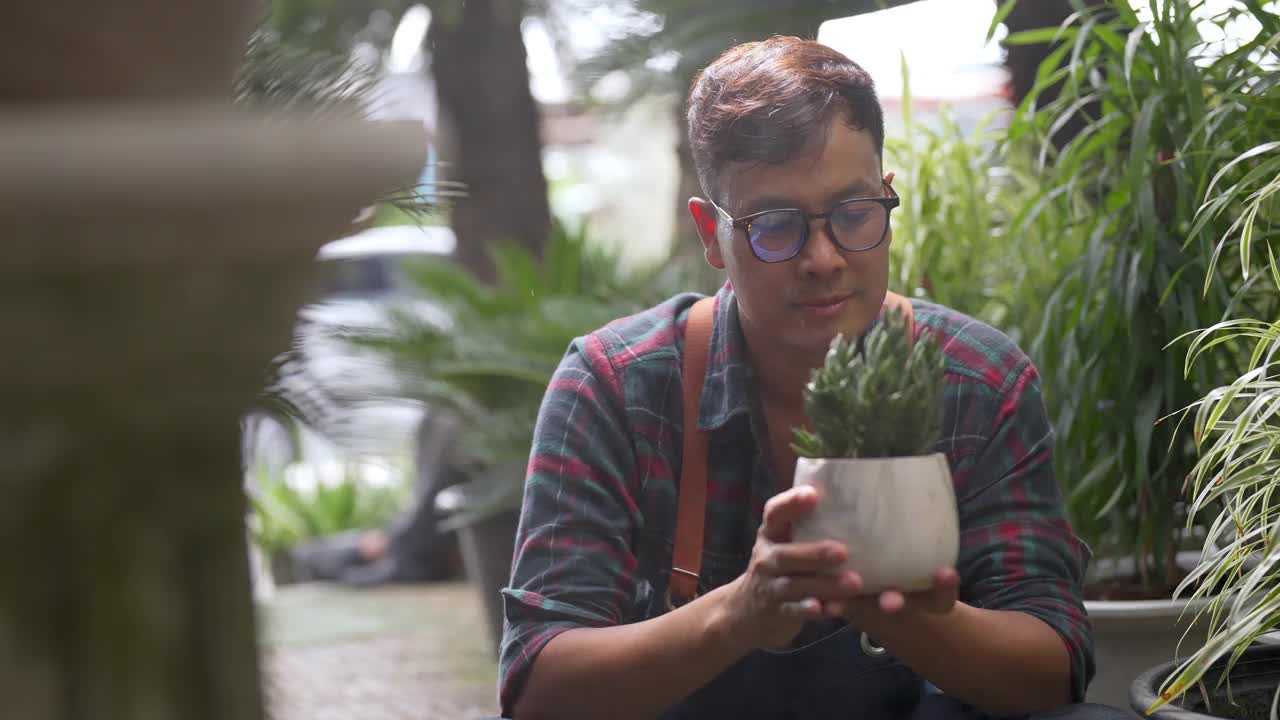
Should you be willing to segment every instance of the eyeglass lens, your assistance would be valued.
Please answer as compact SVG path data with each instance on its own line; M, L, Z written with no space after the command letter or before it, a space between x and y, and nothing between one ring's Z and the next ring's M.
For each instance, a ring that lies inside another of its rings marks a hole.
M882 239L888 226L888 208L876 201L850 201L836 206L830 215L829 226L836 242L843 250L851 252L863 251L876 246ZM809 228L804 215L799 210L778 210L757 216L750 221L749 241L764 261L781 261L796 255L807 238Z

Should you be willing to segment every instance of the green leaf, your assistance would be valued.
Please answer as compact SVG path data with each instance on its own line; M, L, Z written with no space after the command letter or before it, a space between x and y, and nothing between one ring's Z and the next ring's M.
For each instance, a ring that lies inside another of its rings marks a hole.
M990 43L997 29L1005 20L1012 11L1019 0L1005 0L998 8L989 26L984 43Z
M1089 69L1089 65L1081 61L1085 54L1085 48L1090 45L1090 41L1094 36L1093 31L1098 24L1097 17L1090 17L1081 27L1073 44L1069 66L1073 69L1073 74L1077 75Z
M1093 519L1098 520L1107 517L1128 493L1127 481L1122 477L1116 484L1111 494L1105 502L1097 509Z
M1270 244L1266 245L1268 253L1269 265L1271 270L1273 282L1279 290L1280 288L1280 267L1278 267L1275 254Z
M1250 267L1250 258L1254 225L1260 205L1253 204L1242 217L1242 228L1240 244L1241 269L1242 277L1248 278Z
M1258 144L1236 157L1215 174L1206 191L1206 202L1210 199L1219 181L1234 167L1254 157L1280 149L1280 140Z
M1129 36L1126 42L1124 61L1124 75L1129 94L1134 95L1133 84L1133 68L1135 56L1140 44L1147 34L1147 26L1145 24L1135 27L1130 31Z
M1097 39L1117 56L1120 57L1124 56L1126 42L1114 29L1104 24L1099 24L1094 27L1093 32Z
M1041 28L1012 33L1005 37L1004 44L1011 46L1016 46L1051 43L1059 39L1071 39L1077 36L1078 30L1071 28L1066 29L1052 28Z

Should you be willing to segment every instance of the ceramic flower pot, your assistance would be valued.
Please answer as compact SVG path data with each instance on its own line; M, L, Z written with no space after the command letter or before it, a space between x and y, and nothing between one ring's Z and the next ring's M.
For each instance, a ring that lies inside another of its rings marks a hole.
M845 567L862 575L867 594L893 588L907 592L929 589L936 569L956 563L959 544L959 520L952 478L944 454L936 453L924 456L892 458L846 459L799 458L793 484L814 486L820 498L814 511L794 527L794 540L805 542L833 539L845 543L850 555Z

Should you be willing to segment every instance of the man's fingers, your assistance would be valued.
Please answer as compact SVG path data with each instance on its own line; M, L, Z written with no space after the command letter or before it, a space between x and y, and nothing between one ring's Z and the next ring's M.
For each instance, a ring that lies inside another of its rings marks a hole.
M786 576L773 578L768 584L768 593L775 602L792 601L807 598L816 598L822 600L849 599L857 595L861 589L861 581L854 575L848 574L828 575Z
M930 590L912 593L908 596L897 590L888 590L881 593L877 599L877 604L880 610L887 613L899 612L909 604L914 608L922 609L933 612L945 612L953 607L958 598L959 577L954 568L944 568L935 572L933 586Z
M894 613L902 610L906 603L906 599L902 592L894 590L889 590L881 593L879 597L879 606L882 611L888 613Z
M768 539L774 542L784 542L789 540L793 523L812 510L817 501L817 493L812 486L797 486L776 495L767 502L764 509L761 533Z
M848 557L843 545L833 540L815 543L782 543L770 546L760 559L758 568L767 574L777 576L799 575L833 571L841 566Z
M823 606L821 602L814 598L804 598L799 600L791 601L784 603L780 606L780 612L784 615L791 618L805 620L819 619L822 615Z
M936 612L945 612L955 605L958 599L960 581L958 573L952 568L944 568L935 573L935 579L933 591L929 594L928 598L930 609Z
M948 589L955 589L959 587L960 578L958 572L953 568L947 566L936 571L934 575L934 587L939 590Z

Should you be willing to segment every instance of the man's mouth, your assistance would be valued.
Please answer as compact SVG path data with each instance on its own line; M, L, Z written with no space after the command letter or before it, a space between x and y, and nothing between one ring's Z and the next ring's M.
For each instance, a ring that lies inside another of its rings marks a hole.
M834 316L842 311L852 296L852 292L848 294L832 295L811 299L796 303L798 307L807 312L822 317Z

